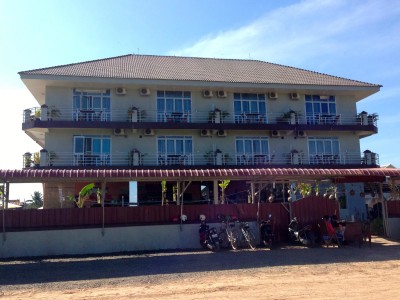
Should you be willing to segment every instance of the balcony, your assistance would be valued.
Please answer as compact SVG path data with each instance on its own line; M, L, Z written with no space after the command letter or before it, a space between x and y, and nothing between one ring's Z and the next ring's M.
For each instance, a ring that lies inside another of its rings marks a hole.
M28 152L23 155L23 168L43 167L70 168L94 167L98 168L127 167L135 167L139 168L144 167L163 167L167 168L174 167L192 168L223 167L296 167L300 166L317 167L338 167L342 166L367 167L374 167L379 165L379 155L368 150L362 153L348 152L336 154L324 153L308 154L296 151L284 153L257 153L253 154L245 153L215 151L211 151L202 154L180 153L155 153L157 152L143 153L135 149L133 151L123 152L117 154L85 153L74 153L64 152L56 153L52 151L48 152L44 149L39 153L32 154Z
M86 126L93 127L94 124L99 128L108 128L113 127L112 123L119 128L132 128L132 123L136 124L141 123L140 127L147 128L149 124L154 128L163 128L175 123L184 124L187 129L191 128L196 129L203 128L206 123L208 127L222 126L225 129L239 129L246 128L242 126L251 125L255 128L268 129L268 125L276 125L293 127L294 126L302 128L298 130L326 130L327 127L332 128L334 125L339 131L341 127L346 127L346 130L354 130L356 125L361 130L363 128L367 130L376 130L377 124L377 115L364 112L357 115L349 114L304 114L292 111L275 113L252 113L248 112L238 113L217 110L211 111L181 112L171 112L145 111L135 107L127 110L79 109L81 110L47 108L45 109L37 107L24 110L23 117L23 128L27 129L35 127L67 127L86 127L84 124L96 122Z

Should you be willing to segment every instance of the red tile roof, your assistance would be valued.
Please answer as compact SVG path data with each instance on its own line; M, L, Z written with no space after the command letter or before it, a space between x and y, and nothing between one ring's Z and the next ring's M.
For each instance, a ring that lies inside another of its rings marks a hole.
M83 170L69 169L34 169L12 170L0 170L0 179L4 182L43 182L67 180L70 181L100 181L104 179L108 181L130 181L134 180L139 181L168 179L169 180L201 180L206 179L210 180L217 179L248 180L268 180L291 179L295 180L310 179L323 179L371 181L383 181L386 176L395 177L400 177L400 169L374 168L366 169L322 169L300 168L250 168L248 169L159 169L155 170L145 169L87 169Z
M306 70L255 60L219 59L187 57L140 55L127 55L52 67L20 72L21 77L27 76L31 77L56 76L88 77L103 78L132 79L165 80L190 81L236 83L271 84L309 85L326 86L380 87L380 85L342 78Z

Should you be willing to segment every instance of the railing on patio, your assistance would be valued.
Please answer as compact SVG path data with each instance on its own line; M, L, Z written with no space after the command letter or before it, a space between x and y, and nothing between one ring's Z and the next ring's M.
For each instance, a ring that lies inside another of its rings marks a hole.
M252 124L286 124L333 125L372 125L377 126L377 115L373 114L361 113L357 115L351 114L325 114L321 113L313 114L308 114L297 112L259 113L260 112L221 112L215 116L215 112L205 111L169 111L171 112L148 110L141 110L137 108L131 109L94 109L48 108L44 111L39 107L34 107L24 110L23 116L23 123L38 119L48 121L82 121L91 122L95 121L106 122L148 122L171 123L219 123Z
M184 167L199 166L253 166L257 167L270 166L289 166L308 165L312 166L339 165L366 165L375 166L379 165L379 158L378 154L367 151L363 153L353 152L348 152L336 154L327 153L307 154L300 152L245 153L214 151L210 151L206 153L154 153L146 153L137 150L133 151L116 153L79 153L47 151L41 152L40 155L46 155L45 159L39 158L32 159L32 154L28 152L23 155L23 167L27 168L37 166L46 167L50 166L55 167L64 167L68 166L79 167L99 167L103 166L112 167L137 167L146 166L150 167L161 166L180 166Z

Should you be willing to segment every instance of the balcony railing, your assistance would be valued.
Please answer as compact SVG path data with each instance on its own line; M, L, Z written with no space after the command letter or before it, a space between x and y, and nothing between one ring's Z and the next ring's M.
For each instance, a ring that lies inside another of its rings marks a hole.
M253 166L257 167L264 166L288 166L307 165L314 166L337 165L366 165L375 166L379 165L379 158L378 154L368 151L363 153L349 152L336 154L326 153L307 154L302 152L256 153L220 152L211 151L201 154L181 153L142 153L138 151L123 152L112 154L88 153L48 152L40 152L43 157L32 159L32 154L28 153L24 154L24 168L35 167L117 167L162 167L223 166Z
M377 126L377 114L368 114L363 112L357 115L351 114L326 114L322 113L314 114L304 114L295 112L267 113L255 113L245 112L241 113L227 112L216 113L212 111L180 112L172 112L146 111L137 109L123 110L85 109L54 109L49 108L45 110L37 107L24 110L23 119L23 123L38 119L45 121L60 121L111 122L147 122L170 123L213 123L248 124L289 124L294 125L298 124L319 125L372 125Z

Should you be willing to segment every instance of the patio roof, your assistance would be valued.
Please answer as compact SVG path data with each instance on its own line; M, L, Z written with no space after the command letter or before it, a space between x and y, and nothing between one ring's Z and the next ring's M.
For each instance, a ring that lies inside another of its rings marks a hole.
M337 169L297 168L254 168L214 169L121 169L33 169L11 170L0 170L0 180L4 182L17 183L53 182L70 181L80 182L95 181L105 181L109 182L124 181L128 181L185 180L221 180L225 179L238 180L250 180L254 181L267 180L320 180L329 179L338 182L381 182L385 181L386 177L396 178L400 178L400 169L390 168Z

